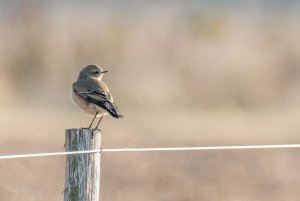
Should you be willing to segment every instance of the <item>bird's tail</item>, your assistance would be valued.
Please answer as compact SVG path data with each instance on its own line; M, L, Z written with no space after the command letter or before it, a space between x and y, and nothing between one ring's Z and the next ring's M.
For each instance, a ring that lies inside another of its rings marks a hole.
M112 116L116 118L123 118L124 116L119 112L117 107L114 103L108 102L106 102L105 105L106 105L106 109L111 115Z

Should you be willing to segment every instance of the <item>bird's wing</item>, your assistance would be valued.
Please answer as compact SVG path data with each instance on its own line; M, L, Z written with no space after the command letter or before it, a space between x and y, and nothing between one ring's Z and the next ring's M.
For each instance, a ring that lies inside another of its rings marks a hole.
M79 80L73 83L73 91L78 95L88 101L104 109L110 113L113 117L118 118L123 117L119 112L117 107L113 102L112 96L111 95L108 90L107 86L102 82L96 80L90 79L88 80Z
M103 92L108 100L111 102L113 102L113 98L110 92L109 91L109 90L105 83L101 81L97 80L97 84L98 83L100 88Z

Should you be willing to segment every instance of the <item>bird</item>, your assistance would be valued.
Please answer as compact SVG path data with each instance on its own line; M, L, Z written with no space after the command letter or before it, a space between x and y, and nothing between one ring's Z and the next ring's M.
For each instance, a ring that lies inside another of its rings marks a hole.
M93 116L92 122L90 124L88 128L91 129L94 121L96 117L100 117L98 123L94 129L98 129L98 127L104 115L110 114L113 118L123 118L123 115L119 111L109 90L106 84L102 80L104 74L108 72L107 70L104 70L99 66L95 64L89 64L82 69L79 73L77 80L72 84L71 96L74 103L83 111L88 114Z

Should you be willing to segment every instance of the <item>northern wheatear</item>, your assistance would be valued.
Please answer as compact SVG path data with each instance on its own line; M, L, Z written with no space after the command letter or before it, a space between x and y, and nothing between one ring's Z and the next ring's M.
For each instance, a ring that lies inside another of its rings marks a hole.
M117 106L114 103L113 98L109 91L108 87L106 85L102 80L103 74L109 72L102 70L102 68L96 65L88 65L82 69L79 74L77 81L74 82L72 86L72 99L77 106L82 110L87 113L94 116L92 121L89 126L90 129L96 117L100 117L99 121L94 129L97 129L103 116L109 113L112 116L116 118L120 118L124 117L119 113Z

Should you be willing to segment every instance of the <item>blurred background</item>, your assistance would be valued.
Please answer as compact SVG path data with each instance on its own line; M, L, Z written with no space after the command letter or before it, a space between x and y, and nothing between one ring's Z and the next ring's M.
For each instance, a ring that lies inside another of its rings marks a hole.
M239 1L235 0L137 1L54 1L2 1L0 7L0 154L51 152L64 150L64 129L86 127L92 119L75 108L70 99L70 88L82 67L88 64L97 64L110 72L103 77L125 119L115 119L108 116L101 122L103 148L197 146L275 144L300 143L300 33L299 14L300 2L295 0L249 0ZM300 199L300 158L298 149L264 150L131 153L105 153L101 159L101 201L141 200L172 201L222 200L227 201L271 201L282 200L295 201ZM64 180L64 157L35 158L4 160L0 161L0 201L14 201L18 200L37 201L63 200Z

